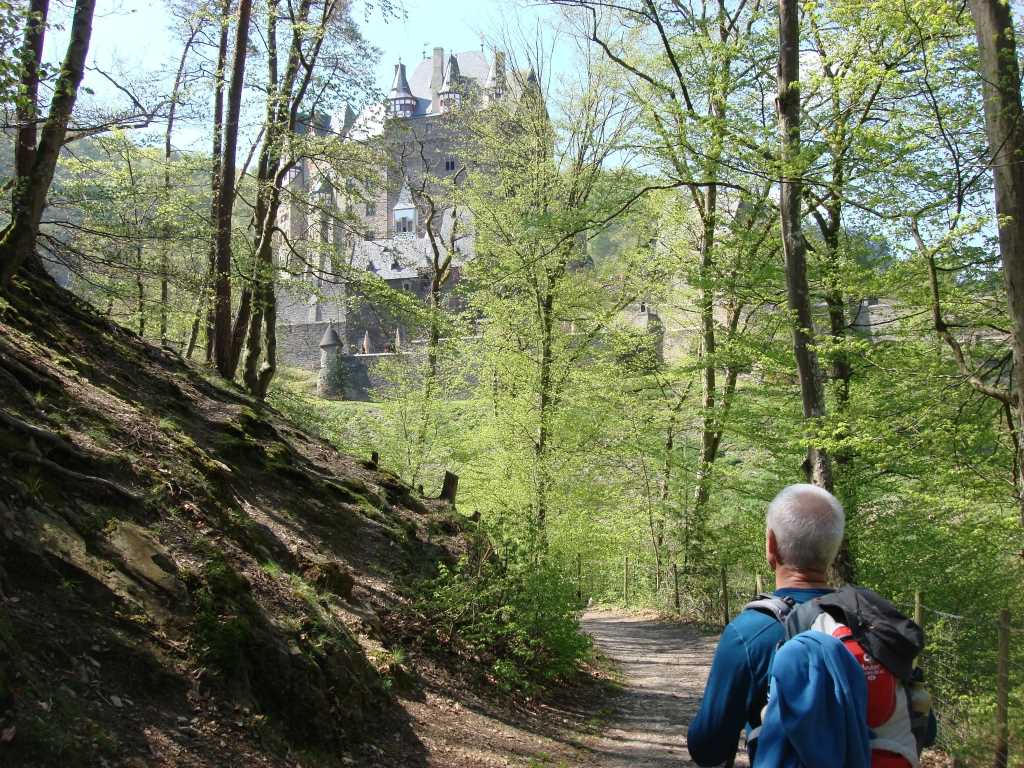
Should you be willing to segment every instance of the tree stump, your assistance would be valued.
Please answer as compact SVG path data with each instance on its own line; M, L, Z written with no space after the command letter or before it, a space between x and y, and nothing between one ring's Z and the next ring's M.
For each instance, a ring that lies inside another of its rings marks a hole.
M447 502L453 506L455 505L459 481L459 477L450 471L446 471L444 477L441 493L439 499Z

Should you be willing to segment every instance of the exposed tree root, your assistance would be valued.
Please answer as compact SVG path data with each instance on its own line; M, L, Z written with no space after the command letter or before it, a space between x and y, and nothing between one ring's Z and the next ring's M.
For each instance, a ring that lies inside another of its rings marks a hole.
M0 377L24 402L36 416L43 417L43 413L39 408L34 398L15 376L4 367L0 366Z
M31 386L39 390L45 391L51 394L61 394L63 390L60 384L47 375L34 370L17 358L17 354L14 347L0 337L0 365L19 380L25 386Z
M75 482L96 486L121 497L139 504L143 503L142 496L112 481L102 478L73 471L47 459L25 452L18 451L10 454L13 459L40 466L55 474Z
M19 433L32 437L39 442L84 461L94 460L63 438L53 432L30 424L12 415L4 410L0 410L0 423Z

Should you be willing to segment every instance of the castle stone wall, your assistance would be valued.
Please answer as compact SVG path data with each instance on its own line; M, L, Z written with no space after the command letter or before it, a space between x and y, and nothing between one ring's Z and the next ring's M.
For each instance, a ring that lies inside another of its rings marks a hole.
M294 325L278 325L277 330L277 336L278 364L283 365L297 367L312 371L318 371L320 367L320 354L319 343L328 326L328 322L314 322Z

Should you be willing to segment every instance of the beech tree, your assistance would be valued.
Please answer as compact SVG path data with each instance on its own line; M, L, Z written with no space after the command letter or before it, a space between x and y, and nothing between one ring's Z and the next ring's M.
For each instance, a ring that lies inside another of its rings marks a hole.
M91 37L95 0L76 0L70 28L70 36L51 100L47 117L38 131L40 69L50 0L32 0L29 16L25 23L21 55L21 86L17 113L18 121L15 175L11 200L11 220L0 234L0 290L7 289L18 270L26 263L41 269L36 254L36 241L47 196L78 94Z
M1024 525L1024 351L1024 113L1021 102L1021 81L1014 27L1010 4L999 0L971 0L968 4L975 23L979 51L986 128L990 150L990 160L994 181L999 247L1012 328L1011 343L1016 374L1013 378L1013 388L1005 401L1013 413L1017 448L1017 494L1022 525ZM938 317L936 327L944 325Z

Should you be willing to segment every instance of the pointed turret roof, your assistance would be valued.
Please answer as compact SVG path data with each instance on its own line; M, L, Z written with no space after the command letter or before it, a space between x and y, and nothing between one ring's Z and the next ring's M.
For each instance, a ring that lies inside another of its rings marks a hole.
M442 87L440 93L453 92L460 77L460 73L458 59L454 53L449 56L449 58Z
M409 85L406 73L406 68L404 64L400 62L395 67L395 71L394 78L390 93L390 99L410 98L414 98L413 94Z
M314 194L319 195L330 195L333 191L333 186L327 176L324 176L319 184L314 191Z
M393 210L397 210L413 208L415 207L408 181L404 181L395 205L393 206Z
M319 344L319 348L329 348L342 346L342 343L333 325L333 320L329 324L322 337Z
M495 49L493 58L491 62L485 87L489 89L504 87L505 81L505 52Z

